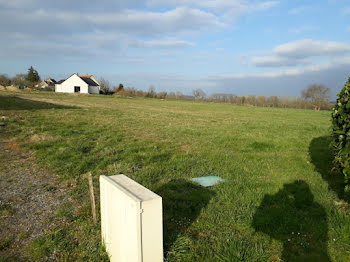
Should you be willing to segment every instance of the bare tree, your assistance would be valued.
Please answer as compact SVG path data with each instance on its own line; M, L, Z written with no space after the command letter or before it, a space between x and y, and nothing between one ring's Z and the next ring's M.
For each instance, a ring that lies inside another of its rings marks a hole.
M156 97L156 93L155 88L153 85L150 85L149 89L146 95L146 97L147 97L151 98Z
M0 85L5 86L9 86L11 83L11 81L9 77L5 74L1 74L0 77Z
M180 99L184 96L183 95L181 91L176 91L175 95L176 93L176 99Z
M13 85L22 86L27 86L27 84L26 75L24 74L17 74L16 76L12 78L12 83Z
M99 79L100 87L100 91L105 94L109 92L111 90L111 86L109 81L103 78L101 78Z
M203 90L199 89L195 89L194 91L193 89L193 94L196 99L204 99L206 96L206 94Z
M321 106L325 106L327 107L329 103L330 89L320 84L312 84L307 87L307 88L303 90L301 94L303 99L312 103L314 107L315 110L319 110L323 107Z
M124 90L124 86L121 82L119 85L119 86L114 88L115 92L123 92Z
M160 92L158 93L157 93L156 97L160 99L165 99L167 96L167 92Z
M266 99L264 95L258 95L256 99L257 100L257 104L258 106L262 106L265 107L266 105Z
M171 92L167 94L166 98L171 99L176 99L176 95L175 92Z

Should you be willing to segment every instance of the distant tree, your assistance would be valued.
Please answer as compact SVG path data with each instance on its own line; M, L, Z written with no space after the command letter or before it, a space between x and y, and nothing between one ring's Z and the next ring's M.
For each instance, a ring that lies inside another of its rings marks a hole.
M116 87L116 92L123 92L124 91L124 87L122 83L121 82L117 88Z
M246 103L246 97L244 96L242 96L240 100L240 104L243 105Z
M171 92L167 94L166 98L171 99L176 99L176 95L175 92Z
M204 99L206 96L206 94L203 90L199 89L195 89L194 91L193 89L193 94L196 99Z
M279 103L279 98L276 96L269 96L267 100L270 107L278 107Z
M18 86L27 86L27 82L28 82L26 79L27 76L24 74L17 74L16 76L12 78L12 84Z
M330 88L325 87L324 85L312 84L302 91L302 98L307 101L311 102L313 105L315 110L319 110L325 105L329 106L329 102Z
M160 93L156 94L156 97L160 99L165 99L167 96L167 92L159 92Z
M176 94L176 99L180 99L184 96L183 95L181 91L176 91L175 96Z
M27 81L34 85L34 83L38 82L39 80L40 82L40 77L37 71L31 66L28 70L28 72L26 78Z
M100 92L102 92L104 94L108 93L108 91L110 91L111 86L109 81L103 78L101 78L99 79L100 87Z
M0 85L5 86L9 86L11 83L11 79L5 74L1 74L0 77Z
M148 93L147 92L146 97L150 97L151 98L156 97L156 93L155 88L152 84L149 88Z
M257 104L258 106L262 106L265 107L266 103L266 97L262 95L258 95L256 99L257 100Z
M256 97L253 95L248 95L246 98L246 103L253 106L256 106Z

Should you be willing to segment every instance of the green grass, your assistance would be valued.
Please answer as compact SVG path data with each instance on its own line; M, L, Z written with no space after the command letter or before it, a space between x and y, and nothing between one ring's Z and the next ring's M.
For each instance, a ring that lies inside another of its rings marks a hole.
M4 96L10 94L3 92L0 96L0 116L7 116L6 125L0 132L0 136L17 138L23 147L33 150L41 164L62 176L62 185L71 185L71 194L78 205L74 207L65 204L56 216L64 221L63 226L42 238L35 241L28 252L36 259L51 254L54 250L63 258L73 258L78 261L98 261L107 259L100 242L99 225L94 226L91 221L87 180L84 174L90 171L94 174L95 190L98 195L98 175L124 174L163 196L164 220L164 246L167 261L281 261L350 261L350 214L349 201L343 193L341 177L331 173L331 152L329 148L330 112L319 112L303 110L249 107L187 101L172 101L151 99L121 98L109 96L78 96L44 93L21 94L21 98ZM189 178L216 174L227 181L209 189L200 187L190 182ZM29 101L22 98L38 99L42 102Z

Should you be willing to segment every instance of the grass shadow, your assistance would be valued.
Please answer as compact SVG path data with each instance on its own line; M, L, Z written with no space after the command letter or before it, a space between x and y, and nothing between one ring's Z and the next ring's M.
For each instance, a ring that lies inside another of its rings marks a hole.
M314 138L311 142L309 146L309 153L311 160L312 164L314 165L315 169L322 177L328 184L329 189L337 193L338 197L350 203L349 195L348 197L344 191L345 184L343 175L332 171L333 165L333 156L332 149L330 145L332 138L329 136L321 136L323 137Z
M198 217L202 209L206 207L211 199L215 194L212 190L203 187L183 179L174 179L157 189L156 193L163 197L163 216L164 238L164 250L166 255L179 235L186 232L188 228Z
M301 180L296 180L295 182L283 185L283 188L273 195L265 195L253 218L252 226L258 231L262 232L283 243L282 261L307 261L330 262L327 250L328 234L328 229L327 216L326 212L322 206L315 201L307 183Z
M8 96L0 95L0 110L30 110L34 111L36 110L51 109L55 108L56 109L77 109L78 107L55 104L46 102L30 100L29 99L25 99L15 96Z

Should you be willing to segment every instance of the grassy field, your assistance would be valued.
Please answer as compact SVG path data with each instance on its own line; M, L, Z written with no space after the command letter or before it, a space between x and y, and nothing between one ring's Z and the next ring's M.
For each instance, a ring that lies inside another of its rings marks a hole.
M164 244L166 261L350 261L350 213L349 200L342 193L342 178L330 172L332 157L329 146L330 122L330 112L236 106L188 101L174 101L150 99L120 98L109 96L79 96L43 93L20 93L15 97L5 92L0 92L0 116L6 116L6 127L0 130L0 136L15 139L24 149L33 151L40 164L60 175L62 183L57 187L69 187L75 204L67 203L55 215L64 221L62 225L43 237L34 241L27 251L33 260L47 257L54 251L63 259L74 261L99 261L107 259L101 246L99 225L92 225L87 181L84 175L91 170L94 176L95 189L98 195L98 175L125 174L163 197L164 219ZM227 181L208 189L190 183L189 178L216 174Z

